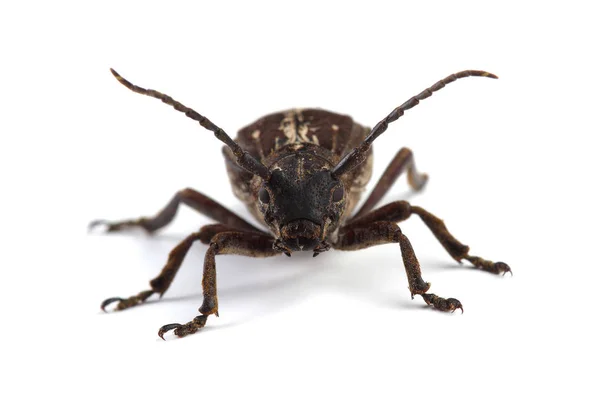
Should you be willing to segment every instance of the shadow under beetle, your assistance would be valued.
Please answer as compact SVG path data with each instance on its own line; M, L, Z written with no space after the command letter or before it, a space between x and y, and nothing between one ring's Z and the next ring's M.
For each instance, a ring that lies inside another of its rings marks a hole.
M228 173L234 193L270 232L258 229L210 198L190 188L179 191L158 215L120 222L94 221L90 226L105 225L109 232L138 227L152 233L173 221L180 204L185 204L219 223L204 226L188 236L170 252L167 263L157 277L150 281L151 288L128 298L109 298L101 304L103 310L111 303L118 302L114 310L122 310L141 304L155 293L161 296L167 291L191 245L197 240L210 245L205 255L202 284L204 301L198 311L202 314L185 324L167 324L159 329L159 337L171 329L179 337L194 333L205 325L209 315L218 315L215 255L232 254L264 258L282 253L289 256L295 251L313 251L314 256L331 248L342 250L357 250L387 243L399 243L407 275L411 296L420 295L428 305L443 311L463 310L460 301L453 298L443 298L427 292L431 285L422 279L419 263L409 240L397 224L414 214L418 215L451 256L458 262L464 259L479 268L499 275L512 271L504 262L494 262L469 254L469 248L451 235L442 220L420 207L411 205L406 201L396 201L372 210L401 174L406 171L409 185L415 190L421 190L427 181L427 175L417 171L411 150L403 147L396 155L361 208L353 212L372 173L372 142L407 110L453 81L469 76L498 77L485 71L466 70L449 76L411 98L370 129L360 125L347 116L318 109L298 109L267 115L239 131L236 141L205 117L162 93L133 85L111 69L112 73L120 83L132 91L159 99L198 122L226 145L223 149Z

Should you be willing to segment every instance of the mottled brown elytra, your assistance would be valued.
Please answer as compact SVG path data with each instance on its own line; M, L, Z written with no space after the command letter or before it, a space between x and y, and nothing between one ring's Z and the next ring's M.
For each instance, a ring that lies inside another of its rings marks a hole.
M167 291L191 245L197 240L209 245L205 255L202 284L204 301L198 311L202 314L185 324L168 324L160 328L158 334L162 338L165 332L172 330L179 338L192 333L205 326L208 316L218 313L215 256L221 254L234 254L255 257L265 257L283 254L289 256L295 251L313 251L313 257L332 248L343 250L357 250L385 243L399 243L412 297L419 294L428 305L443 311L462 310L462 304L455 298L444 298L428 293L430 284L422 280L420 266L409 240L397 224L415 214L419 216L451 256L458 262L465 259L478 268L497 274L512 272L507 264L469 255L469 249L450 234L442 220L425 210L406 201L396 201L374 210L375 206L403 172L407 172L408 182L414 190L421 190L427 181L427 175L417 171L411 150L403 147L393 159L369 197L358 211L353 211L372 173L372 142L407 110L453 81L469 76L498 77L485 71L467 70L446 77L399 106L371 129L354 122L350 117L318 109L298 109L266 115L241 130L235 140L205 117L162 93L133 85L111 69L112 73L120 83L134 92L160 99L214 133L217 138L226 144L223 151L233 192L268 231L257 228L205 195L189 188L177 192L170 202L155 216L117 222L93 221L90 226L105 225L108 232L137 227L152 233L173 221L180 204L185 204L218 222L204 227L188 236L170 252L167 263L157 277L150 281L150 289L128 298L108 298L100 305L103 310L111 303L118 302L114 310L122 310L142 303L155 293L161 296Z

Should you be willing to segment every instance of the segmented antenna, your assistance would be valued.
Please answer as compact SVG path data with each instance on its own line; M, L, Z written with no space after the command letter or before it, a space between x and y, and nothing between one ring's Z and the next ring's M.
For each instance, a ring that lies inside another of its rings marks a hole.
M233 152L236 158L238 165L248 171L266 180L268 177L268 169L255 158L245 151L234 141L230 137L230 136L208 119L194 110L185 106L171 97L155 90L142 88L131 83L120 75L111 67L110 71L119 82L132 91L144 95L159 99L166 104L171 106L176 110L184 113L188 117L199 122L200 125L208 130L212 131L217 138L228 146Z
M362 143L345 156L332 170L332 174L338 178L342 175L352 170L366 160L368 151L374 140L387 130L389 124L395 121L403 115L405 111L414 107L420 103L420 101L430 97L435 92L441 89L450 83L460 78L475 76L487 77L497 79L497 76L489 72L473 70L466 70L451 75L441 80L410 99L403 104L396 108L385 118L376 125Z

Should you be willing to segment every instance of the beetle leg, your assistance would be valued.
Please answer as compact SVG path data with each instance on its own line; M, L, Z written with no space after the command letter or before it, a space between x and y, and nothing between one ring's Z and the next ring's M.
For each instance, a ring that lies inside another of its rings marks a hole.
M107 299L101 304L101 308L104 312L108 305L114 302L119 302L114 310L117 311L124 310L131 307L136 306L142 303L152 295L157 292L161 297L166 291L172 282L193 242L200 239L201 232L197 232L191 234L173 249L170 253L166 264L157 277L150 281L151 290L143 291L137 295L132 296L126 299L116 297Z
M442 220L420 207L411 205L406 201L395 201L358 218L349 223L347 227L367 224L380 221L399 222L405 220L413 214L418 215L450 255L459 263L464 259L470 262L477 268L496 274L504 274L508 272L512 273L511 269L506 263L489 261L477 256L473 256L469 255L469 247L463 244L450 234Z
M390 163L377 183L377 184L359 211L351 219L355 219L367 213L374 208L384 195L388 192L391 187L402 174L406 170L408 182L412 189L419 191L424 187L428 179L427 174L418 172L415 165L413 152L407 148L402 148Z
M250 224L217 202L205 195L190 188L186 188L176 193L167 205L157 214L153 217L143 217L136 219L113 222L102 220L97 220L90 223L89 227L92 228L99 225L105 225L108 232L111 232L136 227L140 227L150 233L154 232L170 223L174 218L178 210L180 204L184 204L201 213L219 222L239 229L260 232L260 230Z
M377 245L388 243L398 243L400 247L403 260L408 279L411 296L417 295L421 295L427 304L441 311L453 311L459 308L462 310L462 304L457 300L453 298L445 299L432 294L427 294L430 287L430 283L425 282L422 277L419 263L411 244L407 237L403 234L399 226L393 222L385 221L379 221L377 222L356 224L347 226L340 230L338 241L333 244L335 249L344 250L357 250L366 248Z
M158 334L163 339L164 334L170 330L174 330L174 334L181 337L194 333L205 326L207 317L213 314L218 315L218 303L216 279L216 267L215 256L221 254L231 254L255 257L266 257L280 254L273 249L274 237L265 234L241 231L219 232L211 240L209 248L206 253L204 263L204 270L202 282L203 292L204 297L203 302L199 310L201 315L196 317L191 321L185 324L168 324L160 328Z
M494 262L475 256L468 255L469 251L469 247L463 244L454 237L447 229L443 221L439 218L420 207L416 206L411 206L411 212L418 215L446 250L454 259L460 263L462 259L469 261L476 267L491 273L504 275L508 272L512 273L510 268L505 262Z
M101 310L106 311L106 307L114 302L118 302L115 311L120 310L124 310L131 307L136 306L144 302L151 296L156 292L152 290L145 290L136 295L130 297L126 299L118 297L114 297L104 300L101 304Z
M197 240L207 244L218 234L226 231L230 232L245 233L253 236L257 235L269 239L270 235L261 233L249 232L245 232L220 224L215 224L202 227L199 232L191 234L173 249L170 253L166 264L158 276L149 282L152 289L143 291L136 295L126 298L121 298L117 297L109 298L102 302L101 309L105 311L106 307L114 302L118 302L114 311L124 310L143 303L151 296L156 293L162 296L167 290L171 284L193 242Z

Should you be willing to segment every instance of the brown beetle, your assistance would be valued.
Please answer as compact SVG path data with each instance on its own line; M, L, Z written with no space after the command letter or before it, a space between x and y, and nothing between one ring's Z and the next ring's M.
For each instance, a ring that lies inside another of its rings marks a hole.
M497 274L511 272L507 264L469 255L469 247L461 243L450 234L441 220L424 209L404 201L396 201L377 209L372 210L400 175L406 170L410 187L421 190L427 181L427 175L416 170L412 152L407 147L400 150L387 168L371 194L358 212L353 211L372 173L372 142L407 110L456 79L470 76L497 77L485 71L467 70L448 76L396 108L372 129L357 124L350 117L318 109L291 110L267 115L239 131L237 139L233 140L220 128L192 109L159 92L135 86L111 69L117 80L132 91L159 99L199 123L226 144L224 152L228 172L235 195L244 202L254 217L270 229L270 233L258 229L208 197L192 189L181 190L156 216L118 222L94 221L90 226L105 225L109 232L135 227L153 232L167 225L175 216L179 205L183 203L220 223L205 226L185 239L171 251L167 263L158 276L150 281L151 289L128 298L109 298L102 303L101 308L118 301L116 310L122 310L142 303L155 293L162 296L170 286L189 248L197 240L209 245L205 258L202 284L204 297L199 316L185 324L169 324L160 328L159 336L170 330L180 337L193 333L204 326L210 314L218 315L215 256L219 254L233 254L256 257L274 256L283 253L289 256L295 251L313 251L315 256L331 247L341 250L356 250L387 243L399 243L412 295L421 295L426 303L442 311L463 310L458 299L440 297L429 293L430 284L422 279L419 263L409 241L397 224L414 214L418 215L452 257L459 262L464 258L478 268Z

